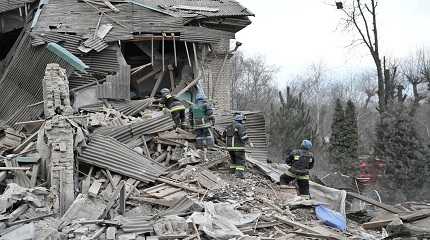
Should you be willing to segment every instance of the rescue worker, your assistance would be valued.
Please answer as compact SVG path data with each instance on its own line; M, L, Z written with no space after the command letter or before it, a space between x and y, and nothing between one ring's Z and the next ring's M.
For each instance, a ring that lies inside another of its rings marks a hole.
M162 98L160 103L166 107L167 108L168 108L177 127L183 127L185 123L185 109L186 109L183 103L179 100L173 96L171 94L169 89L165 88L164 88L159 91L162 97Z
M203 148L204 152L204 157L203 157L206 162L207 158L207 147L214 144L214 139L212 131L212 125L214 125L214 121L213 110L206 100L205 96L202 94L198 94L196 97L196 103L191 106L189 113L189 117L190 125L196 134L196 142L198 147Z
M245 118L241 113L234 115L234 119L231 125L227 127L223 134L226 141L227 146L227 150L228 150L231 157L232 163L230 167L235 173L236 177L240 178L244 178L245 165L246 161L245 154L245 146L248 145L253 148L253 144L250 141L248 136L244 124Z
M290 167L280 178L280 185L288 185L291 181L295 180L297 181L299 196L305 199L310 199L309 186L309 170L313 168L315 160L312 151L311 153L312 146L312 142L308 140L304 140L301 145L301 149L292 150L289 154L287 158L286 162Z

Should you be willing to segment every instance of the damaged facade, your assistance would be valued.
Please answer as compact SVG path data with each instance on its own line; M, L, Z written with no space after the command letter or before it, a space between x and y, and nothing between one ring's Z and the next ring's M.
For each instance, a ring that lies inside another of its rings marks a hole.
M192 100L196 92L195 86L198 80L200 87L219 109L229 110L231 105L231 51L230 40L234 39L235 33L251 23L248 17L254 15L248 10L235 1L211 1L207 0L193 1L141 1L113 1L114 5L106 5L101 1L80 1L56 0L35 2L31 1L7 1L0 14L3 26L9 26L16 17L20 20L12 27L1 27L1 33L7 35L12 31L21 32L13 45L13 35L7 42L10 46L2 46L3 60L3 74L0 81L1 94L0 119L6 121L16 115L12 122L20 120L33 120L40 111L28 112L27 106L42 101L41 79L43 79L45 66L49 63L57 63L64 68L69 79L70 89L74 96L75 106L87 105L103 99L120 100L141 99L158 95L157 90L165 87L173 90L176 94L181 92L183 99ZM69 60L54 53L47 48L48 43L56 43L81 60L89 68L84 72L77 70ZM21 109L21 117L16 116L17 109Z

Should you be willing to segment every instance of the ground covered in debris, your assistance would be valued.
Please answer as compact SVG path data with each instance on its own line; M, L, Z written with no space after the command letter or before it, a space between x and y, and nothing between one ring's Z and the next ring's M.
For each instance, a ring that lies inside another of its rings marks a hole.
M215 145L209 147L206 154L196 146L196 137L189 127L176 128L169 111L162 111L156 99L116 102L107 100L99 104L82 107L75 113L71 107L68 98L67 80L62 69L56 63L47 66L44 87L45 120L22 122L12 126L2 125L0 135L1 164L0 181L2 185L0 200L0 239L121 239L324 239L392 239L410 237L421 239L429 236L430 205L423 203L411 203L395 206L385 204L359 194L310 182L311 201L297 197L294 186L283 188L277 185L280 175L289 168L286 164L268 163L264 124L264 120L258 113L246 112L249 137L256 147L247 151L247 171L244 179L237 178L230 171L230 157L221 138L226 125L232 121L233 113L216 113L214 131Z

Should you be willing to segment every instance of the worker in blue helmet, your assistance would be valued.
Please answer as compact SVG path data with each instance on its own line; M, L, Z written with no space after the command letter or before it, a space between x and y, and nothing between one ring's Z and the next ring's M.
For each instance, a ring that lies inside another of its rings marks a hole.
M245 152L245 146L248 145L253 148L252 142L249 139L244 123L246 117L242 113L238 113L234 115L233 122L226 129L223 134L226 141L227 147L227 151L228 149L231 159L232 163L230 167L235 173L236 177L240 178L244 178L245 165L246 161Z
M291 181L296 180L297 182L299 195L306 199L310 199L309 186L309 170L313 168L315 160L312 151L311 153L312 146L312 142L309 140L303 140L301 147L302 148L291 151L288 156L286 162L290 167L280 178L280 185L288 185Z
M212 126L214 123L213 109L211 105L207 102L206 97L202 94L197 94L196 99L196 103L190 107L189 116L190 126L194 131L196 135L196 139L197 147L203 149L204 153L203 159L207 160L207 147L214 144L214 139L212 131Z

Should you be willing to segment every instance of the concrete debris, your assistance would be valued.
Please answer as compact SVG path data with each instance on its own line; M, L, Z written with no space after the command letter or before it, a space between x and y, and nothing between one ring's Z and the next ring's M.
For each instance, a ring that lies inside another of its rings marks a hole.
M205 0L194 1L178 0L85 0L81 1L71 0L13 0L0 3L1 34L21 30L16 39L7 40L10 50L0 46L0 51L6 55L0 64L0 239L134 239L240 239L244 240L271 239L371 239L411 237L428 237L430 203L408 203L392 206L354 192L354 185L337 185L327 176L324 181L333 188L311 183L311 200L298 198L294 188L279 188L279 178L289 167L284 164L269 163L265 115L258 112L244 112L249 137L254 146L246 149L247 167L242 180L229 173L230 156L221 137L236 112L231 111L233 64L231 60L230 41L236 33L251 23L248 17L254 14L234 0L223 1ZM163 107L159 92L165 88L170 90L186 109L184 113L186 121L188 108L193 105L199 93L209 97L208 104L213 104L215 123L211 126L215 144L201 147L196 132L187 121L176 128L172 117L178 114ZM320 204L349 218L347 230L340 232L326 226L318 220L313 207ZM350 211L347 196L370 208Z

